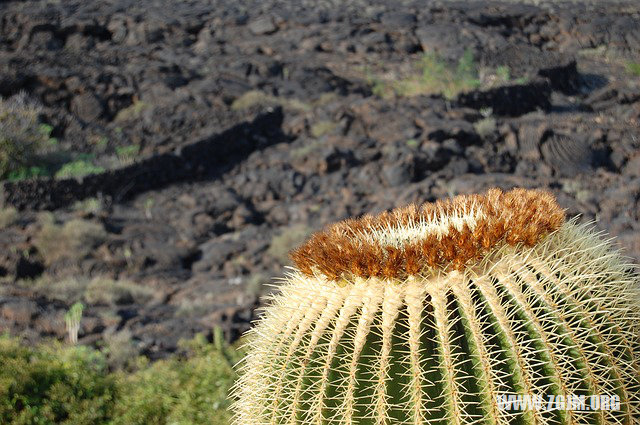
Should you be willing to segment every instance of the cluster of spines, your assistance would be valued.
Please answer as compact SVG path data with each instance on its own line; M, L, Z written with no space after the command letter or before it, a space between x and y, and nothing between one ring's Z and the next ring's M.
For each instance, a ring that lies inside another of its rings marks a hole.
M309 241L290 253L292 260L301 273L311 277L319 274L331 280L376 277L390 279L403 279L409 276L415 276L437 268L462 270L466 265L478 260L500 244L533 246L546 235L558 229L565 220L564 212L549 193L536 190L514 189L505 193L498 189L492 189L483 195L463 195L452 199L401 208L375 216L368 215L358 219L349 219L335 224L313 235ZM390 240L389 235L398 234L397 240Z
M568 424L635 425L640 424L640 349L638 342L640 316L638 283L610 247L571 222L533 248L516 249L507 244L463 272L450 271L415 277L394 285L377 278L358 279L345 287L299 274L292 275L249 338L251 349L234 392L237 425L290 424L431 424L454 425L519 423L525 425ZM495 396L504 393L548 395L615 394L621 398L621 411L500 411Z

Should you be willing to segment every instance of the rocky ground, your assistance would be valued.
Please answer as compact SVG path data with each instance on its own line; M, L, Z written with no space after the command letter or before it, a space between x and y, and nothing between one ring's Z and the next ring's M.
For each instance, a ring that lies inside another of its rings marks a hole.
M73 157L84 157L105 171L79 179L43 179L3 183L4 210L0 216L0 329L32 339L66 336L64 314L76 300L85 304L79 341L158 358L176 350L178 340L220 325L232 340L248 327L259 298L287 264L287 251L323 225L346 217L493 187L533 187L550 189L570 216L577 215L611 234L634 262L640 262L640 74L640 12L631 2L581 4L556 2L527 5L511 2L354 1L338 7L330 2L124 0L11 1L0 4L0 96L8 98L22 92L43 105L42 122L50 125L59 150Z

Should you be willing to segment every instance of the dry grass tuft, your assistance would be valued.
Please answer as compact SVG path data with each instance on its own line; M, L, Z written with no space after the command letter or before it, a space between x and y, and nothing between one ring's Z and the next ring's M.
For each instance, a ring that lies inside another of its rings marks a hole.
M80 219L73 219L61 225L55 223L52 214L41 215L41 230L35 235L34 244L43 257L47 266L63 260L71 261L75 261L83 259L91 253L93 249L105 240L107 236L105 229L102 225L91 221Z

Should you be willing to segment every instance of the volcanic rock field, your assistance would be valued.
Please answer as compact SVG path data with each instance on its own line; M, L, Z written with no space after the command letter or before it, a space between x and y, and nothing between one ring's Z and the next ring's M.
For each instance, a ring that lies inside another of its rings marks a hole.
M249 326L263 295L272 291L290 263L286 254L314 231L339 219L496 187L542 188L553 192L568 215L608 233L632 263L640 263L640 7L632 2L543 3L361 0L347 1L162 0L54 1L6 1L0 4L0 97L24 96L42 106L41 119L57 142L48 154L95 166L94 174L3 181L0 221L0 330L35 340L66 337L64 314L78 300L85 305L78 342L97 346L124 334L136 353L159 359L177 350L179 340L221 326L227 339L236 340Z

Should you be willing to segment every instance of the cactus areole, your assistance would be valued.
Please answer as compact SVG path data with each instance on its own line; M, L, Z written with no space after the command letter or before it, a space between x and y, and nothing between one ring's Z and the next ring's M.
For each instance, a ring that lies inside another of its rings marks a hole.
M551 194L542 191L517 189L506 192L494 188L483 195L459 196L450 200L409 206L378 215L352 219L329 226L290 254L295 265L247 338L248 354L239 367L241 376L233 390L235 425L288 424L413 424L453 425L640 424L640 294L637 274L612 247L588 226L568 220ZM522 405L503 402L528 399L544 404Z

